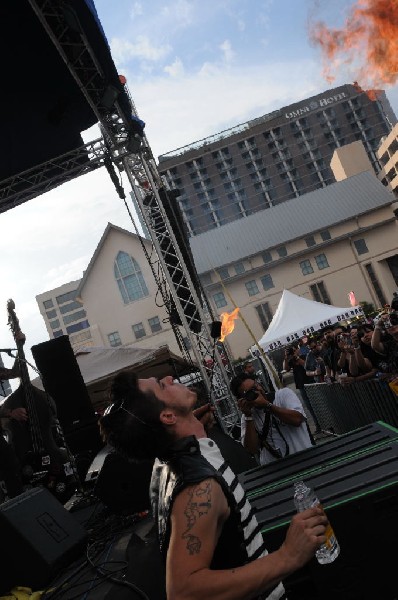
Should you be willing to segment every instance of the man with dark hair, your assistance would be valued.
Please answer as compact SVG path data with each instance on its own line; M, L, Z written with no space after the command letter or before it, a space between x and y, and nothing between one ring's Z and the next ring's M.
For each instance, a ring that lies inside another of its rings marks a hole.
M260 464L266 464L312 446L312 442L309 433L304 410L302 405L296 394L288 388L277 390L274 395L266 391L249 377L244 374L239 374L231 380L230 389L237 398L239 407L242 412L241 425L241 441L245 448L253 455L258 455Z
M132 459L157 457L152 477L151 498L154 514L158 527L160 546L166 561L166 577L167 597L175 599L237 600L261 598L276 600L286 597L281 580L305 564L325 540L326 518L319 507L294 515L283 545L275 552L268 554L252 509L238 480L213 441L208 438L203 425L193 412L196 396L193 391L167 377L160 379L138 379L131 373L121 373L114 379L111 396L113 404L99 422L104 436L111 445Z

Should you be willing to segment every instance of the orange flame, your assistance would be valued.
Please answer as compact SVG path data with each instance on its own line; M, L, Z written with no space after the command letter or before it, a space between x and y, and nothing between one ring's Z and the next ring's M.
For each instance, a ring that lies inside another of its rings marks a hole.
M221 329L221 335L219 339L220 343L224 341L226 336L230 334L234 329L235 325L234 321L238 318L239 308L235 308L230 314L226 312L221 314L221 320L222 324Z
M314 23L310 28L310 38L313 43L321 48L324 67L322 72L329 83L333 82L335 78L334 72L344 65L353 65L358 78L372 88L394 84L398 78L398 0L358 0L350 9L344 27L340 29L330 28L323 22ZM374 95L376 90L370 90ZM375 94L373 99L378 98Z

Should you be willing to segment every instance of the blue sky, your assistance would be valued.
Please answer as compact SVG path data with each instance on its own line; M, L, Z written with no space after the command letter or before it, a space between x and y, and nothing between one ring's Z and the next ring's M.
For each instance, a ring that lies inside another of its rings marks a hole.
M347 9L354 3L347 0L154 0L97 0L96 5L119 72L125 74L140 116L146 123L146 132L155 156L330 88L323 77L320 51L308 42L308 19L323 19L330 25L342 25ZM106 172L101 170L75 180L0 216L1 233L2 283L0 294L0 347L12 346L11 334L7 328L6 301L10 296L14 299L21 326L28 336L27 347L48 339L35 299L36 295L61 284L81 277L108 222L132 229L123 203L118 198ZM355 70L347 66L337 77L334 86L356 80ZM398 114L398 90L396 85L386 92ZM87 142L99 135L95 127L84 134ZM124 180L125 189L129 191L129 183Z

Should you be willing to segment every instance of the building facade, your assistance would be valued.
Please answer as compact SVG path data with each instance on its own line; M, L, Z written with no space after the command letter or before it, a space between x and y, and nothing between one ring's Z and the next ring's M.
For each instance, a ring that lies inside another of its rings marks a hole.
M378 175L383 184L393 191L395 195L398 195L398 125L395 125L390 133L382 140L377 152L377 156L382 167Z
M233 221L331 184L335 181L330 166L330 162L335 149L356 141L362 141L370 161L377 173L380 169L376 151L382 137L387 135L397 120L383 91L378 91L371 100L367 93L356 85L345 85L330 90L171 152L159 157L159 167L169 186L180 191L179 204L184 216L190 235L195 236Z
M227 338L225 343L232 357L236 359L245 357L250 347L263 336L275 312L284 289L309 299L345 308L349 306L348 294L353 290L358 302L366 301L378 308L389 302L398 287L398 203L394 195L371 173L365 172L308 194L191 238L190 242L196 268L215 316L231 311L238 305L242 319L235 321L235 329ZM132 345L144 348L156 348L167 344L174 353L179 354L178 346L143 248L153 249L150 241L109 223L82 278L36 297L51 338L67 333L75 350L83 346L109 346Z
M242 318L235 321L235 328L225 341L234 358L246 356L249 348L262 337L275 312L284 289L306 298L344 308L350 306L348 295L353 290L357 300L371 303L377 308L389 303L398 287L398 203L392 193L371 173L365 172L241 220L191 238L191 246L200 278L215 314L229 313L238 305Z
M50 339L59 337L63 335L69 335L70 341L72 345L75 349L85 346L93 346L93 340L90 327L85 308L82 301L78 295L78 288L81 280L76 280L64 284L52 290L50 290L36 296L36 300L41 314L44 320Z
M115 347L125 345L135 345L141 348L158 348L163 345L168 345L171 351L180 354L176 340L149 264L143 249L143 244L150 254L152 250L152 243L146 239L109 223L81 280L73 281L53 290L42 293L36 297L39 308L45 322L50 338L68 334L74 351L86 346Z

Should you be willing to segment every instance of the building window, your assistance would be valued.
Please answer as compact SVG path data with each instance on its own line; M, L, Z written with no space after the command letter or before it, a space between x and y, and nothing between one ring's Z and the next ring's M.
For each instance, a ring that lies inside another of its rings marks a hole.
M145 328L144 327L142 322L135 324L132 327L133 332L137 340L146 336Z
M71 314L63 316L63 321L65 325L76 322L86 317L86 312L85 310L81 310Z
M227 305L227 302L225 296L223 292L219 292L215 294L214 293L213 298L214 302L217 308L221 308Z
M300 262L300 267L303 275L307 275L313 273L314 271L311 264L310 260L305 260Z
M234 265L235 272L237 275L245 272L245 268L243 263L241 262L239 262Z
M58 296L57 295L56 300L58 305L64 304L66 302L75 300L77 296L77 290L73 290L69 292Z
M260 292L259 291L257 284L255 280L251 280L251 281L245 283L246 288L249 296L251 296L255 295Z
M52 321L49 322L50 327L54 330L59 329L60 327L60 322L57 318L56 320Z
M324 241L330 240L331 239L331 235L329 230L324 230L320 232L321 239Z
M276 249L279 256L280 257L286 257L287 255L287 251L286 246L282 246Z
M217 271L221 279L226 279L230 277L229 273L228 268L224 267L220 268Z
M274 282L273 284L272 276L269 274L267 274L260 279L260 280L265 291L274 287Z
M158 316L156 316L147 320L150 327L152 333L155 333L162 330L162 326L160 320Z
M269 305L267 302L262 304L255 307L255 309L259 317L262 326L265 331L268 328L270 323L272 319L272 314L269 307Z
M313 284L309 286L314 299L314 300L327 304L331 305L331 301L329 296L326 290L324 283L322 281L315 284Z
M262 253L262 258L264 263L267 263L273 261L271 253L272 252L266 251Z
M46 315L48 319L52 319L56 318L57 314L57 311L55 309L46 312Z
M81 321L77 323L75 323L67 327L66 328L67 333L70 334L74 333L81 330L89 328L89 324L88 320L84 320L86 321Z
M359 256L360 255L366 253L369 251L365 241L364 239L358 239L360 240L355 240L354 243L356 250Z
M212 281L211 275L210 273L206 273L200 276L200 280L203 286L211 285Z
M120 251L118 254L114 264L114 275L118 285L124 304L132 302L148 296L149 293L140 268L136 260L124 252Z
M63 335L63 331L61 330L56 330L58 331L53 331L53 338L57 338Z
M329 267L329 265L325 254L322 254L315 256L315 259L319 270L321 270Z
M371 263L365 265L365 268L367 272L375 292L377 296L379 302L381 306L383 306L388 303L387 302L377 277L374 271L373 267Z
M310 247L316 245L316 242L314 236L309 236L305 238L305 240L307 247Z
M119 334L117 331L109 334L108 335L108 340L111 347L116 347L122 345L121 339Z
M61 314L64 314L73 311L73 310L82 308L82 304L81 302L73 301L73 302L60 306L59 311L60 309Z
M44 308L47 309L53 308L53 301L54 300L50 299L43 302L43 304Z

